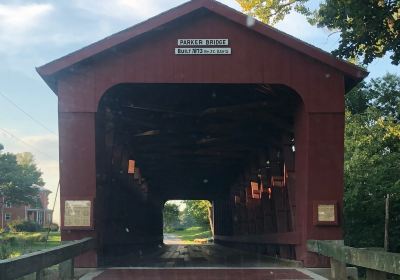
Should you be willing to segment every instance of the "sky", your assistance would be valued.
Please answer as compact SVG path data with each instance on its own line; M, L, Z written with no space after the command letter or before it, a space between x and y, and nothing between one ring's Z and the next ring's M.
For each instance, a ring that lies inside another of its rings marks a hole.
M47 188L54 192L50 196L51 207L58 184L58 136L57 97L46 85L36 72L35 68L140 22L185 2L184 0L42 0L0 0L0 141L5 147L5 151L16 153L28 151L34 154L37 164L43 173ZM292 13L274 27L326 51L334 50L339 41L339 34L330 35L331 31L309 25L302 15ZM370 75L368 79L381 76L388 72L400 74L400 68L390 64L388 57L374 60L369 66ZM240 11L240 6L233 0L219 0L223 3ZM59 222L59 211L57 205L54 220Z

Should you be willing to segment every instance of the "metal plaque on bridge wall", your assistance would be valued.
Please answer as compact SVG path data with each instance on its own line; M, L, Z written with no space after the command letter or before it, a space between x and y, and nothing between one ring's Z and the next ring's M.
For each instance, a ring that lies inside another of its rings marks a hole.
M92 204L90 200L66 200L65 202L64 223L64 227L91 227L91 204Z

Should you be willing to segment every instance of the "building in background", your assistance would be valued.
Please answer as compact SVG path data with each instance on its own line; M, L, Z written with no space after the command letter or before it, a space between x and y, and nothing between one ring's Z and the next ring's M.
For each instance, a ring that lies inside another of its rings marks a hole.
M36 205L14 205L9 202L5 202L5 197L0 197L1 201L3 201L1 209L1 222L0 227L4 228L11 222L15 220L27 220L35 222L42 226L49 226L52 222L53 210L48 209L48 197L51 191L41 186L35 185L31 186L39 190L39 198Z

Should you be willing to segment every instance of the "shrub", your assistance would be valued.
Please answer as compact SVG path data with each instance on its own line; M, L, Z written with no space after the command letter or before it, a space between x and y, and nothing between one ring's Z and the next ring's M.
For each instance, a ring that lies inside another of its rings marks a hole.
M11 246L15 246L17 243L17 238L14 236L8 236L4 238L4 241L9 243Z
M47 240L47 235L41 235L38 241L41 242L46 242Z
M28 243L31 243L40 241L40 240L43 235L40 233L32 233L34 234L26 233L22 233L21 240L22 240Z
M51 231L52 232L58 232L59 230L59 225L55 223L51 223L50 225L47 225L42 228L42 231L45 232Z
M19 220L15 220L10 223L9 226L11 232L37 232L41 230L41 226L38 224L34 222L30 221Z
M10 244L8 242L0 241L0 260L6 259L9 258L12 253L12 250Z
M56 232L60 231L59 230L59 225L55 223L52 223L50 226L51 231Z

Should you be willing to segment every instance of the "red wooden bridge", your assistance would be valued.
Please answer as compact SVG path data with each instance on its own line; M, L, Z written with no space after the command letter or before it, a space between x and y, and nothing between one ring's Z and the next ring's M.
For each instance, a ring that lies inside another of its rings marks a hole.
M59 98L59 109L62 240L74 240L86 237L95 237L97 248L75 260L76 267L105 267L115 257L158 248L163 241L162 211L165 201L173 199L209 199L213 205L216 244L269 256L295 260L307 267L325 267L328 259L307 251L306 240L342 240L344 95L367 75L366 71L257 21L249 25L247 16L212 0L194 0L173 9L38 68L39 73ZM127 274L143 272L120 271ZM176 275L186 272L177 270ZM255 276L262 271L254 270Z

